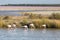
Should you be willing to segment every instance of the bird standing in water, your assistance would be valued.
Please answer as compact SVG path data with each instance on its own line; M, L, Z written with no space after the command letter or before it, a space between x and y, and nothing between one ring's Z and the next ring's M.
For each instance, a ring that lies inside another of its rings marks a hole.
M11 29L12 28L11 24L9 24L7 25L8 29Z
M16 24L14 23L12 24L13 28L16 28Z
M46 28L46 24L43 24L42 27L45 28Z

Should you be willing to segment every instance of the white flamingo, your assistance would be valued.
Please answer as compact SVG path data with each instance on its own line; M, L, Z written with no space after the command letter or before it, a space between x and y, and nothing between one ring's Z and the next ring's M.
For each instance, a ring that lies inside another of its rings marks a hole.
M13 27L16 28L16 24L13 24Z
M34 28L34 24L32 23L29 25L33 28Z
M22 26L25 28L28 28L28 26L26 25Z
M8 28L9 28L13 27L9 24L8 26L7 24Z
M46 28L46 24L43 24L42 27Z

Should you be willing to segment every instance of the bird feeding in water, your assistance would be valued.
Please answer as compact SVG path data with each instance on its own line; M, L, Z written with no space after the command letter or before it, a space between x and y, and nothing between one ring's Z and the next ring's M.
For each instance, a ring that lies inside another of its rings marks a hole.
M33 23L31 23L30 26L31 28L35 28Z
M43 24L42 27L45 28L46 28L46 24Z
M27 29L29 27L26 25L22 26Z
M13 28L16 28L16 24L14 23L12 24Z
M11 24L8 24L7 26L8 28L12 28Z

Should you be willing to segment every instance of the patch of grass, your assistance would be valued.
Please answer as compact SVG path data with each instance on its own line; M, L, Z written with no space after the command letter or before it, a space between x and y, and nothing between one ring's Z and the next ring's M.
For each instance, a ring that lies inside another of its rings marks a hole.
M52 13L49 18L50 19L60 19L60 13Z
M60 28L60 23L57 23L57 21L46 19L41 19L39 20L34 20L33 22L36 28L42 28L42 26L40 25L46 24L46 27L49 28Z
M5 21L1 20L0 21L0 28L6 28L7 27Z
M22 26L26 24L28 24L32 22L34 24L35 28L44 28L41 25L46 24L47 25L47 28L60 28L60 20L56 20L56 19L48 19L48 18L42 18L40 19L40 18L35 18L35 17L31 19L25 18L24 17L23 18L17 17L15 18L15 16L7 17L6 19L5 17L0 17L0 28L7 28L7 26L10 22L12 25L13 23L18 22L16 24L17 25L17 28L21 27ZM17 19L17 18L20 18L20 19ZM5 20L3 18L5 18ZM15 18L15 19L14 18Z

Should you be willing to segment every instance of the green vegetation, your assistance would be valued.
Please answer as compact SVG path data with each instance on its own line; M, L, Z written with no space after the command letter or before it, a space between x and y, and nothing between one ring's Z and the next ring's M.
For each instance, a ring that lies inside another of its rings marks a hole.
M43 28L42 25L45 24L46 24L46 27L49 28L60 28L60 13L54 13L49 16L43 16L40 14L27 13L24 13L24 16L16 16L18 17L14 16L0 16L0 28L7 28L7 25L10 24L16 23L17 27L18 28L19 28L24 25L26 24L33 23L36 29L37 28Z
M7 28L7 27L6 23L2 20L0 20L0 28Z
M40 14L35 14L31 13L29 16L29 18L33 19L37 19L42 17L41 16Z
M42 18L41 14L37 14L29 13L24 13L24 16L28 16L30 20L31 19L38 19Z
M60 6L60 4L6 4L4 5L0 5L3 6Z
M57 27L55 22L51 22L54 20L50 21L47 19L42 20L44 19L40 19L38 20L33 21L33 22L35 26L35 28L43 28L42 25L44 24L48 25L45 27L50 28L57 28Z
M48 18L53 19L60 19L60 13L52 13L52 15Z

